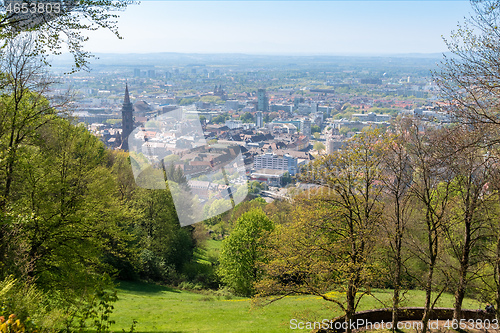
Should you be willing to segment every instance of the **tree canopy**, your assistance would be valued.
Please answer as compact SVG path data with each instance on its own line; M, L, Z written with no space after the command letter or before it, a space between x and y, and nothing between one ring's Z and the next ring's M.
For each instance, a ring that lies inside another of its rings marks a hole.
M118 16L117 12L123 10L135 1L129 0L95 0L67 1L55 0L50 2L40 2L44 4L49 4L60 7L54 7L53 15L46 15L45 9L43 14L30 12L22 16L7 5L11 2L7 2L0 9L0 44L4 44L20 35L30 34L34 37L36 54L44 56L50 54L61 54L65 48L72 53L74 60L73 70L87 69L90 53L84 50L84 44L88 39L84 32L97 30L102 28L111 31L116 37L121 38L118 32L116 22ZM33 4L39 4L30 0L26 0L21 3L26 3L28 9ZM61 8L57 12L55 8Z

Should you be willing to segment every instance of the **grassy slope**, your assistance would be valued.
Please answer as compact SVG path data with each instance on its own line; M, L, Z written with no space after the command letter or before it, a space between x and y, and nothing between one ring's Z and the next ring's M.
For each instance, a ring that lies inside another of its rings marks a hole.
M120 300L116 304L114 313L112 317L117 323L111 327L115 332L128 331L133 319L139 320L135 331L140 333L151 332L283 332L290 331L289 326L290 319L295 318L299 320L316 320L329 319L339 315L340 311L331 304L316 297L308 296L289 297L265 307L252 306L251 300L244 298L235 298L228 300L221 298L142 283L121 282L119 293ZM419 291L411 291L407 296L406 306L421 306L424 302L424 293ZM366 296L360 304L360 310L383 307L372 297ZM439 307L451 307L453 303L452 295L444 295L437 305ZM377 291L375 296L384 301L389 301L391 297L390 291ZM480 304L471 300L466 300L463 308L481 308Z

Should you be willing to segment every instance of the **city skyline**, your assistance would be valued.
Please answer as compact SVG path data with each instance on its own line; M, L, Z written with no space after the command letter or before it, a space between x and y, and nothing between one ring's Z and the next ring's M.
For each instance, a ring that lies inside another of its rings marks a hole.
M86 46L87 51L98 53L147 53L168 52L191 53L223 53L317 55L436 53L446 52L446 46L442 38L450 34L471 10L469 1L320 1L314 2L288 1L145 1L138 5L132 5L119 15L118 25L122 40L105 31L88 33L90 39Z

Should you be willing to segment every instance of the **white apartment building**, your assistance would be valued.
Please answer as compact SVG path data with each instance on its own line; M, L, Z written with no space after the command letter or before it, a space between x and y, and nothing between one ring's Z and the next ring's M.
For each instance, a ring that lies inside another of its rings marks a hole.
M254 161L254 167L256 170L265 169L279 170L288 171L292 176L296 174L297 170L297 159L287 154L280 156L274 153L270 153L262 154L264 155L255 156Z

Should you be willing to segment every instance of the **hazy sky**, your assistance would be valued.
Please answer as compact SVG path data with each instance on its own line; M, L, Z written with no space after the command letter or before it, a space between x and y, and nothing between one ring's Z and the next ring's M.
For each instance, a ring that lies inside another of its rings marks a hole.
M287 54L345 54L430 53L447 51L441 36L447 36L470 11L469 1L307 1L155 1L147 0L137 5L133 5L123 12L119 21L119 30L124 39L119 41L109 32L92 33L86 47L91 52L124 53L173 52L206 53Z

